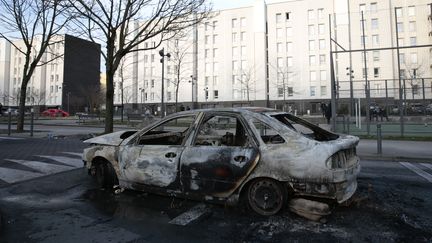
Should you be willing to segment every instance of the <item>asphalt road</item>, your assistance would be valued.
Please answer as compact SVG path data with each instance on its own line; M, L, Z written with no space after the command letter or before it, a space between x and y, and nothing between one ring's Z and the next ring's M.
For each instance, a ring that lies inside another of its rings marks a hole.
M184 242L262 242L321 241L386 242L391 241L432 242L432 232L432 164L373 161L362 161L362 171L358 179L359 185L358 191L352 203L348 206L335 206L331 215L326 218L326 222L312 222L291 213L287 210L276 216L270 217L258 217L239 207L228 207L128 191L116 195L98 188L82 166L78 162L80 153L84 145L76 137L52 140L44 139L0 139L0 207L3 223L0 233L0 242ZM5 172L14 172L14 178Z

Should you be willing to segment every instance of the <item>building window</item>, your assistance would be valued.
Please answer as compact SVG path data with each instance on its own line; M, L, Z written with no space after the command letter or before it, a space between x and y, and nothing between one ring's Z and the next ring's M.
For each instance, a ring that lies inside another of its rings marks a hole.
M148 61L148 55L144 55L144 62L147 63Z
M155 60L155 55L153 53L151 56L151 62L154 62Z
M207 76L205 78L205 85L206 87L209 86L209 78L211 77Z
M213 35L213 44L216 44L218 40L218 35Z
M232 69L234 70L238 70L238 61L234 61L236 60L232 61Z
M238 21L235 17L233 20L232 18L232 28L234 28L238 27Z
M205 38L205 44L209 44L209 40L210 36L208 35L206 35Z
M277 13L276 16L276 23L281 23L282 21L282 14L281 13Z
M213 72L216 73L217 73L219 69L218 68L219 66L217 62L216 62L214 63L213 64Z
M374 68L374 77L377 78L379 77L379 68Z
M364 29L363 28L363 24L366 31L367 27L367 22L364 18L364 20L360 20L360 30Z
M370 5L370 12L373 13L377 13L378 9L377 4L376 2L372 3Z
M308 32L309 36L314 36L315 34L315 30L314 25L309 25L308 28Z
M232 42L237 42L237 32L233 32L232 35Z
M327 90L326 86L321 86L320 89L320 95L322 96L326 96L327 94Z
M245 57L246 55L246 46L241 46L241 50L240 48L241 53L240 53L242 57Z
M205 55L205 58L209 58L209 49L205 49L205 53L204 51Z
M378 24L378 20L379 19L375 18L371 20L371 28L375 30L379 28Z
M416 39L417 41L416 37L410 37L410 45L413 46L417 45Z
M320 65L326 64L326 55L325 54L321 54L319 57Z
M219 21L213 21L213 27L212 25L213 29L213 30L217 30L216 29L218 22Z
M278 38L282 38L283 35L282 30L281 28L277 28L276 31L276 37Z
M326 70L321 70L320 73L320 80L322 81L326 81L327 79L327 74Z
M287 42L287 44L286 48L288 53L291 53L292 51L292 42Z
M373 51L373 60L375 61L379 61L380 59L380 55L379 51Z
M399 46L404 46L404 38L399 38L398 41Z
M291 13L290 12L286 12L285 15L285 17L286 21L290 20L290 17Z
M310 81L316 81L316 71L310 71Z
M293 96L293 87L288 87L288 96Z
M214 76L213 79L213 86L217 86L218 84L218 76Z
M367 45L367 36L361 36L361 45L363 46Z
M362 69L362 74L363 78L365 78L367 74L367 69L363 68Z
M405 54L404 53L400 53L399 55L399 59L401 64L405 64Z
M372 35L372 45L375 46L379 46L379 36L377 35Z
M409 6L408 9L408 15L411 16L415 16L415 6Z
M278 88L278 97L283 97L284 92L284 88L282 87L283 88Z
M315 88L317 87L313 86L310 86L310 96L315 96L316 95Z
M205 22L204 27L205 25L205 31L208 31L209 29L210 22L209 24L209 22Z
M154 88L155 84L155 80L153 78L151 81L151 88Z
M287 57L287 65L288 67L292 67L293 65L293 57Z
M246 27L246 19L247 18L243 17L240 19L241 25L241 27Z
M317 10L318 14L318 18L321 19L324 17L324 9L321 8Z
M277 67L279 68L283 68L283 58L277 58Z
M246 36L246 32L241 32L241 36L240 37L242 42L245 40Z
M218 91L219 90L214 90L213 93L214 99L218 99L219 98Z
M309 40L309 50L311 51L315 50L315 41L313 40Z
M292 37L292 27L287 27L286 30L286 36L288 37Z
M325 34L325 25L323 24L319 24L318 26L319 34L321 35Z
M316 64L316 59L315 55L311 55L310 57L309 55L309 65L311 66Z
M232 47L232 53L233 57L237 57L238 55L238 47Z
M279 53L283 52L282 47L282 43L277 43L277 52Z
M325 40L324 39L320 39L319 42L319 48L320 50L324 50L326 47Z
M416 22L414 21L410 21L409 24L409 31L411 32L415 32L416 30Z
M402 22L398 22L397 25L397 32L402 33L403 31L403 23Z
M402 8L396 8L396 17L401 18L399 17L403 17L403 12Z
M219 49L215 48L213 50L213 58L217 58L218 56L218 50Z
M308 19L310 20L315 19L315 17L314 10L308 10Z
M155 97L155 96L154 92L151 92L150 97L151 100L153 101Z
M167 100L170 101L172 97L171 94L171 92L167 92Z

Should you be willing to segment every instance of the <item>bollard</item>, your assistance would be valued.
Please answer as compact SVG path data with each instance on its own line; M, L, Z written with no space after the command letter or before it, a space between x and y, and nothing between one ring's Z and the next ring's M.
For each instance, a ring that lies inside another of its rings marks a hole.
M32 110L31 114L31 118L30 129L30 136L33 137L34 123L34 113Z
M381 124L377 124L377 151L379 155L382 155L382 135Z
M9 109L8 114L8 136L12 135L11 134L11 112Z

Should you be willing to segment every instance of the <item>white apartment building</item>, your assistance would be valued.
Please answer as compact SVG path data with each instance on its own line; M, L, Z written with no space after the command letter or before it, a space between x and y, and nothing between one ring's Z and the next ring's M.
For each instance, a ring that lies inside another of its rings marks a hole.
M344 0L326 0L322 1L302 0L294 0L268 4L263 0L256 0L252 6L216 11L211 18L190 31L186 37L178 40L173 40L163 44L165 51L173 54L177 48L185 53L184 61L181 65L179 92L179 101L185 107L193 107L192 101L198 102L198 107L243 106L255 105L297 109L302 112L309 108L313 113L318 111L319 103L331 99L330 47L333 51L350 50L362 50L364 41L366 49L396 47L399 40L400 51L401 75L406 88L411 91L416 89L414 98L421 99L421 86L424 82L426 99L432 99L431 47L413 48L403 48L408 46L431 45L431 11L430 2L423 0L410 1ZM350 77L346 74L351 71L354 98L365 98L365 77L368 78L371 97L377 101L382 98L399 99L397 88L399 87L397 53L395 49L367 51L366 60L367 72L364 66L363 52L341 53L333 54L335 73L339 99L350 98ZM119 105L122 101L127 104L142 104L156 111L161 101L161 66L159 53L161 47L157 50L135 53L126 59L123 71L123 79L116 77L115 104ZM165 59L165 102L172 106L175 99L175 85L171 82L177 79L174 70L176 66L175 58ZM330 45L330 29L332 39L340 45ZM364 38L361 19L362 11L364 18ZM155 45L151 40L142 45ZM400 30L396 39L396 28Z

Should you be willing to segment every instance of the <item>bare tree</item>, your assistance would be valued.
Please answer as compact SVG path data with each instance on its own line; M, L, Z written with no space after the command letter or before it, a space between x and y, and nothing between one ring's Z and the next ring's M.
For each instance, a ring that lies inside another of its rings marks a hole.
M418 93L418 80L422 78L424 76L425 70L423 63L419 63L415 62L416 63L410 62L405 62L404 64L405 70L403 76L404 79L407 80L411 88L412 99L414 99L416 94Z
M22 64L22 79L19 98L19 116L17 124L17 131L23 131L24 121L24 111L25 107L27 86L37 66L44 65L60 57L52 54L49 59L43 60L44 54L48 51L50 46L59 41L54 37L58 35L65 25L72 17L61 16L65 9L60 0L0 0L0 20L1 26L5 31L0 33L0 37L6 39L20 54L24 56L24 61Z
M255 92L256 91L255 86L255 81L254 68L243 68L239 70L237 77L237 85L235 85L234 90L240 91L242 98L244 93L246 94L246 98L249 103L250 101L250 94Z
M178 112L178 96L179 92L180 82L187 79L190 75L190 69L184 68L191 65L184 65L188 62L187 58L191 53L190 48L194 43L188 38L188 32L183 35L186 38L177 38L173 40L174 44L170 46L169 51L171 55L170 60L171 63L174 64L173 73L176 78L170 81L174 85L175 91L175 108Z
M114 92L113 79L122 59L129 53L148 50L158 48L163 41L171 39L179 33L183 29L198 23L208 16L210 8L207 4L207 0L110 0L112 1L68 0L76 13L83 17L83 21L77 22L77 25L86 31L90 39L94 42L100 40L104 43L106 50L102 54L105 60L105 68L107 80L105 133L113 132L113 102ZM150 40L154 42L150 45L140 45Z
M287 96L291 96L295 93L293 89L290 90L290 83L291 79L295 77L296 73L292 69L287 66L280 67L276 66L270 65L276 73L276 76L275 81L272 82L272 85L277 88L278 97L281 92L282 94L284 103L286 102Z

